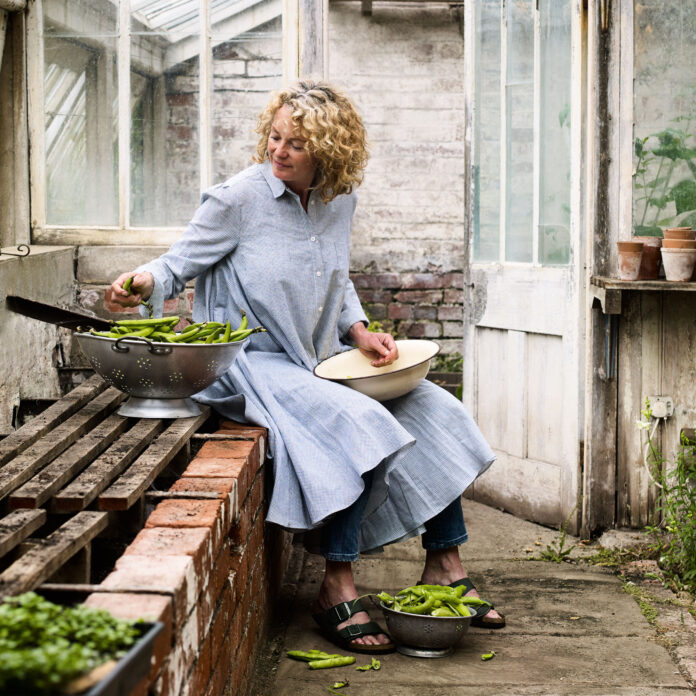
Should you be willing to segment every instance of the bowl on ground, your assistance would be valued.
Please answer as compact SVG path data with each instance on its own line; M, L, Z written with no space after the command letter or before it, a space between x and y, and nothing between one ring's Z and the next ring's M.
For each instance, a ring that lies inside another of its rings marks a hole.
M398 652L411 656L422 657L443 657L451 654L469 629L472 620L475 614L467 617L440 617L407 613L393 610L380 601L380 607L383 612L388 632Z
M319 377L344 384L379 401L384 401L402 396L414 389L427 375L431 360L440 350L440 346L435 341L419 339L396 340L399 356L392 364L381 367L374 367L370 364L371 360L356 348L337 354L318 364L314 369L314 374Z
M118 413L123 416L146 418L170 418L193 417L201 414L201 409L190 397L209 386L227 371L248 339L231 343L191 344L178 344L155 342L145 338L123 338L117 339L92 335L88 333L75 333L78 343L93 368L107 383L127 394L131 397L120 406Z

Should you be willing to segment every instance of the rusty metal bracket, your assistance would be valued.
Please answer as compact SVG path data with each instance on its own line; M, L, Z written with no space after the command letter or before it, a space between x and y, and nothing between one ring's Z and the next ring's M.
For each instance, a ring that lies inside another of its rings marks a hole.
M610 6L610 0L600 0L600 9L601 29L604 33L607 31L609 26Z
M5 255L19 257L27 257L30 253L30 247L24 244L20 244L22 245L17 246L17 250L24 253L13 253L1 250L0 248L0 256Z

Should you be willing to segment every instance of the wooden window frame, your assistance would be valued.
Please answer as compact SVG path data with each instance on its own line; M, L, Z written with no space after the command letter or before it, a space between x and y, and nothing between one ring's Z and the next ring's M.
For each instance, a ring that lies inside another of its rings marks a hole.
M28 5L27 25L28 120L30 151L31 240L33 244L56 245L170 245L179 237L185 226L132 226L130 218L130 147L118 147L118 225L51 225L46 222L46 188L43 75L44 71L43 0L36 0ZM283 80L286 84L299 77L322 77L327 73L328 57L328 0L282 0ZM199 185L201 193L212 184L212 93L211 0L199 0L201 21L204 28L199 37L199 62L200 70L198 131L200 135L199 164ZM130 81L131 61L130 0L119 0L118 67L118 143L130 143Z

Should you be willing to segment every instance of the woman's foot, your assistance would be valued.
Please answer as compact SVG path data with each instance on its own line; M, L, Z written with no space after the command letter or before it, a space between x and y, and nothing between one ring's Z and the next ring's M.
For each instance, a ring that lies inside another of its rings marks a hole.
M462 579L468 577L461 563L457 546L448 549L436 550L430 550L426 552L426 562L420 582L424 584L441 585L445 586ZM490 609L486 614L486 620L500 622L504 618L494 609ZM477 589L473 588L463 596L480 597Z
M326 561L325 575L321 585L317 602L317 608L322 611L326 611L332 607L343 602L350 602L358 598L358 594L354 584L351 563L347 562ZM369 645L386 645L391 643L389 637L383 633L359 637L354 640L350 644ZM366 624L371 620L366 611L358 611L348 619L337 626L339 630L349 625L356 624Z

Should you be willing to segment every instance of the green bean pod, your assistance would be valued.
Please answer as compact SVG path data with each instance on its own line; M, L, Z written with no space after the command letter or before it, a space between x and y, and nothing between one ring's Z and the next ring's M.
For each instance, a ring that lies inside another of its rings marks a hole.
M329 654L319 650L314 649L307 651L291 650L286 653L287 656L293 659L307 662L321 660L343 657L343 656L336 654Z
M169 325L169 324L176 325L179 321L180 317L176 316L170 317L143 318L128 320L119 320L114 323L119 326L139 327L146 326Z
M218 342L225 343L229 342L231 333L231 324L229 320L225 324L225 329L221 337L218 338Z
M308 663L309 668L313 670L345 666L350 665L355 663L355 657L349 656L344 657L335 657L328 659L313 660Z
M427 597L424 602L417 604L401 604L400 609L403 613L420 614L427 614L432 610L434 602L435 601L433 597Z

